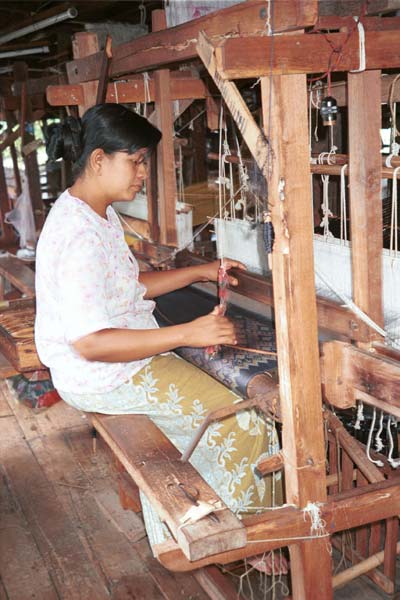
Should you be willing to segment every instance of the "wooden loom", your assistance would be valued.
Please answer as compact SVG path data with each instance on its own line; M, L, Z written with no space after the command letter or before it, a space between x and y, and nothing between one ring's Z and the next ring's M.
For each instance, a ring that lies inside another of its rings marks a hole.
M107 84L107 100L125 102L146 101L140 70L151 70L150 93L155 105L153 120L163 131L158 160L159 223L154 177L148 184L148 223L138 223L149 242L137 242L137 251L154 256L156 243L173 246L176 240L175 210L176 188L172 134L173 124L171 101L204 98L212 118L212 99L202 78L169 69L170 65L200 58L220 92L255 160L267 178L276 240L273 253L273 288L260 277L238 273L240 293L274 306L278 349L284 471L287 504L294 504L243 520L244 528L231 521L224 531L236 531L239 547L218 551L218 543L190 555L189 546L194 532L175 531L177 540L157 548L160 563L173 570L188 570L214 563L225 563L287 545L290 551L293 597L297 599L331 598L333 584L338 585L354 573L332 577L332 563L325 536L314 536L302 509L310 502L319 506L327 534L356 528L356 549L350 557L359 574L366 573L388 593L394 592L398 526L400 481L387 464L382 471L368 461L360 447L329 411L323 414L321 398L337 407L352 406L359 396L367 403L398 414L400 356L382 345L382 339L348 309L328 301L316 301L314 283L306 74L326 72L333 49L319 29L330 27L329 38L334 47L343 46L338 70L347 74L347 101L349 120L349 174L354 302L379 325L384 325L381 304L382 277L381 272L382 226L380 188L382 173L379 133L381 123L382 69L400 67L399 18L365 16L367 71L350 73L359 68L360 59L357 33L348 39L349 17L341 15L319 16L317 0L286 0L268 4L263 0L249 1L166 31L163 11L153 12L153 33L114 49L108 75L115 80L123 76L126 81ZM78 105L81 111L94 103L103 56L92 34L77 34L74 61L68 65L69 86L48 87L47 98L52 105ZM118 428L118 416L94 422L130 473L151 494L168 523L176 523L176 505L156 494L151 475L137 473L143 450L134 443L127 458L125 435L127 420ZM261 77L262 107L264 132L257 126L232 79ZM323 346L321 363L318 342L318 323L341 337ZM400 8L396 0L376 0L366 5L370 13ZM143 422L144 449L153 448L156 437ZM268 8L273 8L273 30L282 36L265 35ZM326 474L325 421L328 429L329 478ZM381 522L385 522L385 547L380 552ZM324 4L343 8L343 3L330 0ZM172 449L168 447L169 461L177 462ZM164 438L156 442L165 450ZM373 568L383 563L383 571ZM312 35L303 29L314 28ZM164 471L172 465L166 461Z

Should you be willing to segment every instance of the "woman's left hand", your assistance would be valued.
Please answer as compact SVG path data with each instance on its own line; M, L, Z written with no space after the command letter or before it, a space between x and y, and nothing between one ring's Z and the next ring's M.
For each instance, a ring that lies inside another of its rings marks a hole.
M201 265L202 273L204 280L209 281L218 281L218 272L221 265L221 260L217 260L203 265ZM224 258L223 263L226 270L228 272L229 284L233 286L238 286L238 281L234 276L229 275L229 271L231 268L235 268L243 270L246 270L246 266L242 263L238 261L227 258Z

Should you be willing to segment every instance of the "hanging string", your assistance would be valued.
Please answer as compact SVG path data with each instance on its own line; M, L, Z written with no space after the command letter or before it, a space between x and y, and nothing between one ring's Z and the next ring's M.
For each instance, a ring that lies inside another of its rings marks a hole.
M365 418L363 412L363 403L360 401L359 401L357 409L357 415L356 422L354 426L355 431L356 430L360 430L361 428L361 422L365 420Z
M346 164L342 166L340 176L340 238L343 243L347 238L347 218L346 195L346 184L345 171L348 165Z
M375 436L375 448L378 453L382 451L383 447L384 447L382 439L382 435L384 424L384 411L381 411L380 418L379 427L377 432Z
M142 0L141 4L139 5L140 17L140 25L143 27L145 27L146 19L146 8L144 2L144 0Z
M334 216L329 207L329 189L330 175L321 175L321 179L323 184L323 197L321 205L322 215L322 219L320 225L323 229L323 233L325 240L334 237L329 228L329 218ZM327 157L327 163L331 165L331 157L335 154L337 149L336 146L332 146L330 151L328 153L324 152L319 154L318 160L318 164L323 164L324 157Z
M389 450L388 461L391 465L394 468L398 468L400 465L400 459L396 460L392 458L393 453L394 449L394 445L392 433L391 428L392 421L392 417L393 416L389 415L387 421L387 432L389 440L390 448ZM395 426L396 425L396 421L394 421Z
M147 117L147 106L151 99L150 94L149 81L150 83L150 77L147 71L143 73L144 93L144 100L143 115L146 119Z
M390 254L394 256L398 256L398 213L397 190L398 184L397 180L398 174L400 171L400 166L395 168L393 172L392 191L391 221L390 232Z
M356 21L359 39L359 68L354 70L349 71L352 73L356 73L360 72L365 71L366 67L366 61L365 38L365 29L358 16L353 16L353 19Z
M383 467L384 463L380 460L376 460L372 459L370 455L370 451L372 440L373 432L375 427L376 417L376 409L374 406L373 411L373 416L371 424L369 431L368 439L367 443L366 452L367 457L370 461L371 462L379 467Z
M392 122L392 143L395 143L395 137L400 136L400 132L397 128L396 115L396 104L394 101L394 97L395 87L397 83L400 79L400 74L397 74L393 80L390 86L389 99L389 106L391 114ZM394 150L394 154L399 154L399 150L395 151Z

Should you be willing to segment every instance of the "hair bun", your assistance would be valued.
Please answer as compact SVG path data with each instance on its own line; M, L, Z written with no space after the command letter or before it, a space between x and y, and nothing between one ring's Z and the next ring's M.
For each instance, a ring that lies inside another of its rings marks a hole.
M47 141L46 148L47 154L50 160L56 160L60 158L74 162L78 160L82 152L82 138L81 134L82 130L80 119L68 116L65 120L52 128L49 132L48 143Z

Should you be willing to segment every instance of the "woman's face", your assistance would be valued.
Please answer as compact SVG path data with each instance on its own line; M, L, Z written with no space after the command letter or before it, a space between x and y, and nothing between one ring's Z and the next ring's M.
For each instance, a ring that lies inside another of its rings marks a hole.
M148 148L143 148L132 154L125 152L116 152L111 155L104 155L102 173L102 179L107 187L107 193L112 201L132 201L139 190L143 187L143 182L146 178L147 174L147 164Z

